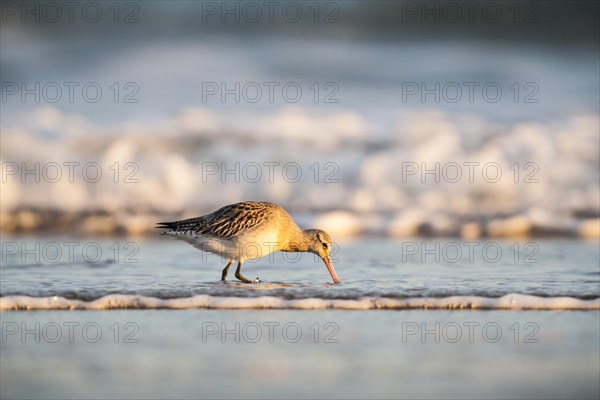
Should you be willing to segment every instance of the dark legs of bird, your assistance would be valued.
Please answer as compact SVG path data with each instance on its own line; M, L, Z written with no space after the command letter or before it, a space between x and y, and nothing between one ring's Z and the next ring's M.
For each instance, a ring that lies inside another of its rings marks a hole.
M238 262L238 265L235 273L235 277L239 280L245 283L252 283L255 282L245 277L241 274L241 270L242 262ZM235 260L230 260L223 270L222 269L222 274L221 281L225 282L230 268L234 261Z
M229 262L223 270L222 273L221 281L226 281L226 278L228 274L228 272L230 268L233 263L234 260L230 260Z
M239 280L245 283L253 283L253 281L245 277L241 274L241 270L242 262L240 261L239 260L238 265L235 273L235 277Z

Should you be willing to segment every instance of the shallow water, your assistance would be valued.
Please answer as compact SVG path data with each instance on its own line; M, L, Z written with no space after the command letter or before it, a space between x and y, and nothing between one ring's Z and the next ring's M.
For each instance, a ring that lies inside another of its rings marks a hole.
M598 311L488 311L408 310L400 312L323 310L319 311L267 310L117 310L113 311L42 311L1 313L5 337L1 345L1 393L3 398L179 398L533 398L598 398L600 364ZM8 324L19 331L7 335ZM70 342L68 326L74 327ZM31 331L24 338L22 328ZM61 328L58 339L56 327Z
M376 238L340 242L333 257L342 284L332 286L324 263L306 254L294 262L282 254L245 264L244 274L262 279L257 285L218 281L224 262L214 255L207 256L186 244L169 238L131 239L5 237L3 241L0 304L2 325L1 392L2 398L171 398L330 398L597 398L599 394L600 352L600 292L599 250L595 242L561 240L484 242L472 244L473 253L465 252L459 260L449 250L464 247L465 242L408 239L404 241ZM186 308L182 310L146 309L140 308ZM49 251L63 249L60 258ZM475 307L492 310L463 310Z
M248 277L260 277L260 283L244 284L236 281L231 270L228 283L220 282L221 270L227 262L216 256L201 252L183 242L167 238L136 240L45 238L7 238L3 243L1 287L0 296L8 296L57 297L88 302L110 295L131 295L162 299L182 299L200 295L215 297L245 298L267 296L285 300L303 299L356 300L367 298L401 299L430 298L444 299L454 296L473 296L492 298L515 294L548 298L571 297L583 300L597 300L600 296L600 277L599 250L596 241L547 240L508 241L463 241L413 239L397 240L374 238L342 242L336 245L332 258L343 284L334 285L322 261L311 254L279 253L245 263L242 272ZM130 303L121 306L137 308L134 297Z

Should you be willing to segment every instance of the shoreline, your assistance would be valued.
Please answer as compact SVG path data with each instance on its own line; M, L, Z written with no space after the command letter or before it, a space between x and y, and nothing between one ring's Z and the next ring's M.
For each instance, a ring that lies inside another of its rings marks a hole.
M541 310L556 311L560 310L579 311L600 311L600 298L585 300L567 296L553 297L542 297L512 293L499 297L465 296L399 298L371 297L362 297L354 299L331 299L317 298L287 299L273 296L243 297L200 295L188 297L165 299L139 295L113 294L104 296L95 300L87 301L56 296L46 297L37 297L14 295L0 297L0 311L65 310L86 310L161 309L177 310L188 309L233 310L337 310L359 311L374 310L512 310Z

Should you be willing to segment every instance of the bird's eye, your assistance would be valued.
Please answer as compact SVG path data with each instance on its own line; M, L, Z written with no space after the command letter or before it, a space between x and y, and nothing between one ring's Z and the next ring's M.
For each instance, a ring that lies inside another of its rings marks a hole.
M326 243L322 243L324 249L328 249L329 245Z

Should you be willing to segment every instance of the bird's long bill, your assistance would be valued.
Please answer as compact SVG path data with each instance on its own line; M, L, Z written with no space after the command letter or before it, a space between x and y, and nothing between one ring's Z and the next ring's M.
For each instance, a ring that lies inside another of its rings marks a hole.
M332 262L330 258L324 258L323 260L335 284L336 283L340 283L340 281L337 275Z

